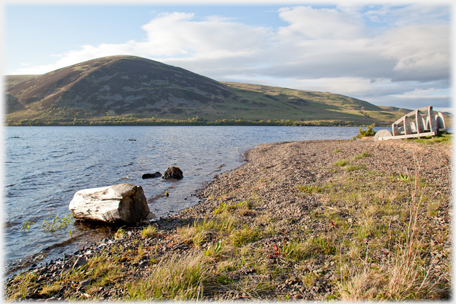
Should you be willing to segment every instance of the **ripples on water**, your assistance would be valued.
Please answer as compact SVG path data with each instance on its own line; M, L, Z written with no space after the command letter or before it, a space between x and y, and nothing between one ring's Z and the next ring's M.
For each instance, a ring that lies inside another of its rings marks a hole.
M40 227L43 221L59 214L63 216L70 213L68 206L75 192L79 190L123 183L129 183L142 186L150 208L158 217L181 210L196 204L198 199L191 194L219 173L233 169L242 164L242 153L258 144L287 141L326 139L350 139L358 133L358 127L241 127L234 126L167 127L5 127L4 190L4 244L7 262L25 258L37 253L47 247L67 241L70 237L69 230L74 238L80 240L91 235L102 235L107 232L106 228L93 229L83 225L71 225L68 229L51 233L45 231ZM182 168L184 179L177 181L154 179L140 179L143 173L163 172L172 165ZM20 232L21 228L26 221L36 222L29 232ZM163 198L165 191L169 192L169 197ZM58 253L65 251L63 246Z

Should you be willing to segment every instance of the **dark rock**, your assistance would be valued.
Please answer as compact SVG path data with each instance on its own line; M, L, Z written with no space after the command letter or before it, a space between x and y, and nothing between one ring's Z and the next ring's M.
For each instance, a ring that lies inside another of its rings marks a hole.
M162 178L167 179L182 179L183 177L183 173L180 168L173 166L167 169L163 175Z
M161 173L157 171L158 172L152 173L147 173L142 175L142 179L155 178L160 177L161 175Z
M29 298L34 299L43 299L47 296L44 295L41 295L38 291L34 291L33 293L29 295Z
M81 267L87 264L87 260L83 257L79 257L75 262L73 266L73 268L76 268Z
M80 286L78 287L83 288L87 286L90 285L93 279L91 278L84 280L80 282Z

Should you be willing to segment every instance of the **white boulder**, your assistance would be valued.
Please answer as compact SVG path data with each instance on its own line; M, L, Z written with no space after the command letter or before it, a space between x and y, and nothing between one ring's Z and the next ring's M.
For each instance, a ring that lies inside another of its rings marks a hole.
M69 205L69 209L73 212L73 216L76 220L93 221L101 221L110 224L119 224L134 225L147 219L155 218L154 214L150 212L142 187L127 183L105 187L88 189L77 191Z

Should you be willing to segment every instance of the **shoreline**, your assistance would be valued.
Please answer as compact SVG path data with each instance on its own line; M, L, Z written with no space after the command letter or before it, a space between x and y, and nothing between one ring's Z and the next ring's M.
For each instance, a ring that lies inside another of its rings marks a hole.
M440 241L428 240L422 253L424 262L436 266L428 272L431 282L438 280L440 291L436 289L426 295L418 293L419 298L434 299L446 298L450 295L451 275L449 268L449 256L451 252L451 236L449 236L451 184L451 147L444 144L425 146L419 143L390 141L375 143L371 140L320 140L322 141L284 142L256 146L245 153L246 162L236 169L220 174L195 193L202 200L193 207L155 222L150 232L146 233L147 227L128 228L116 233L116 239L103 239L101 243L27 271L18 277L6 280L8 300L15 298L64 300L93 299L155 300L176 299L233 300L242 299L280 300L295 299L313 300L346 299L341 287L354 282L364 271L373 276L378 273L355 261L365 260L372 264L387 264L399 258L392 253L407 245L406 237L400 234L408 222L406 218L414 204L406 203L421 190L421 196L431 196L439 202L438 206L429 207L434 200L428 198L422 205L417 219L424 229L418 233L426 240L431 236L440 235ZM144 286L152 287L146 277L156 278L165 264L169 270L179 267L175 259L196 265L194 283L173 291L161 286L162 296L147 294ZM72 268L78 258L84 258L87 264L77 271ZM383 240L384 223L389 223L390 240ZM418 178L414 179L416 161L421 162ZM387 201L390 215L383 211ZM368 201L361 197L352 198L357 194L364 194ZM433 252L437 250L445 254L437 257ZM112 267L101 263L102 258L110 263ZM433 217L443 219L434 224Z

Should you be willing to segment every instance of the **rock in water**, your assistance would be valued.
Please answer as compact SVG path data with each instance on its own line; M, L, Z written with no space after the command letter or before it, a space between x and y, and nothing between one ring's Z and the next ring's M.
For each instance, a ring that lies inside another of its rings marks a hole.
M81 190L76 192L72 200L69 205L69 209L73 212L73 216L76 220L97 221L101 221L110 224L120 224L133 225L144 220L155 217L150 211L142 187L124 183L117 185L105 187Z
M157 171L157 172L150 174L152 173L146 173L142 175L142 179L154 178L162 176L161 175L161 173Z
M162 178L167 179L182 179L183 177L183 173L180 168L173 166L171 167L169 167L164 173L162 177Z

